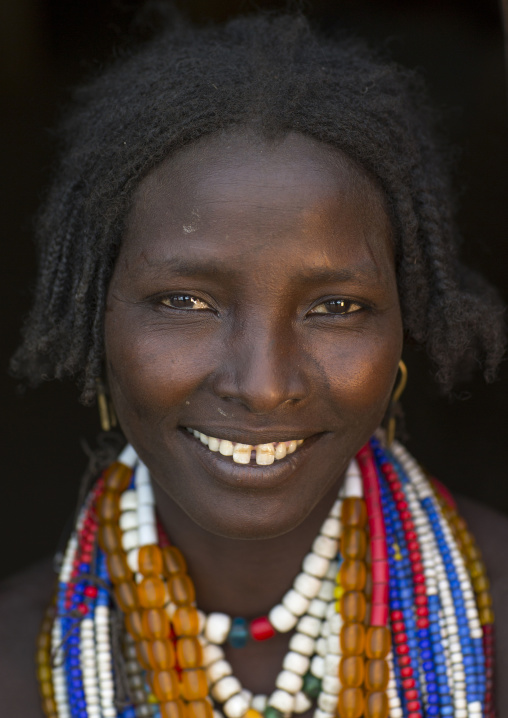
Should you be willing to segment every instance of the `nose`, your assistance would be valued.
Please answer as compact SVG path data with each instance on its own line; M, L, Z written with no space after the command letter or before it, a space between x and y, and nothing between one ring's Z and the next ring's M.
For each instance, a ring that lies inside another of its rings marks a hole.
M304 371L304 353L300 350L292 331L279 326L268 327L258 323L254 326L246 327L232 336L225 347L223 364L215 377L214 392L223 399L240 404L254 414L268 414L285 404L296 403L303 400L307 394L307 383Z

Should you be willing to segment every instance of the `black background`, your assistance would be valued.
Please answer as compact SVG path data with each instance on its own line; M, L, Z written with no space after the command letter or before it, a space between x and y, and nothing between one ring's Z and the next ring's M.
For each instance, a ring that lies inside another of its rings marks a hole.
M19 339L19 328L30 304L35 272L35 253L32 241L32 218L54 163L54 149L50 130L69 97L71 87L97 70L121 47L139 3L113 0L2 0L0 11L0 142L2 163L0 290L1 294L0 387L2 402L2 454L0 506L0 577L52 552L75 501L79 477L87 461L80 444L84 439L93 445L99 426L96 411L79 406L74 386L55 382L20 396L15 382L8 375L8 361ZM316 0L303 6L326 24L342 25L387 48L398 62L422 70L435 104L443 110L451 141L458 147L456 184L460 199L459 220L465 238L464 255L468 262L485 273L508 299L506 274L508 266L508 134L501 20L496 0ZM503 364L499 381L487 387L478 376L471 386L458 389L454 400L438 397L425 356L412 352L406 354L410 383L403 399L411 451L451 488L508 513L508 473L505 460L508 437L508 369ZM179 3L195 20L220 19L257 7L279 7L284 3L234 0L189 0Z

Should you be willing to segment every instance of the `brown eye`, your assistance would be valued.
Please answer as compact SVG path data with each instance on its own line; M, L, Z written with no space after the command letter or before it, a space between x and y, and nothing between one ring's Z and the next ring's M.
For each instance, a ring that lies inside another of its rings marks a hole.
M310 314L326 314L343 315L352 313L360 310L364 307L358 303L351 300L337 299L332 299L318 305L311 310Z
M164 305L173 308L187 310L198 310L209 309L211 308L209 304L203 300L191 295L185 294L175 294L164 298L160 301Z

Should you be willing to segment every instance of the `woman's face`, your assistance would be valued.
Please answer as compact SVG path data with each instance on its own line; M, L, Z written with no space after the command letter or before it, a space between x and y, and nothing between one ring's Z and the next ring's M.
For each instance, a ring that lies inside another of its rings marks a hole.
M337 151L296 133L270 142L246 131L203 139L179 151L145 178L136 192L123 243L109 288L105 326L105 340L108 380L120 424L161 490L204 530L230 538L268 538L286 533L303 523L317 505L338 488L349 461L379 425L389 401L402 348L402 328L395 276L391 230L381 193L372 180ZM254 450L236 450L242 464L202 443L187 428L222 441L221 450L228 451L228 442L250 445ZM272 461L271 452L283 454L282 442L304 440L294 452L263 466L255 462L256 446L269 444L258 452L259 460Z

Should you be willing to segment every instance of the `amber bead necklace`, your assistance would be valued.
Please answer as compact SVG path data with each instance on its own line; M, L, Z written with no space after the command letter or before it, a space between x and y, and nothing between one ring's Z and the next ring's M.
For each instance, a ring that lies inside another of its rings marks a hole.
M181 552L169 543L157 523L149 473L130 446L101 477L82 508L62 563L55 602L48 610L38 643L38 675L45 714L51 718L140 718L144 716L170 718L280 718L308 710L315 699L314 718L387 718L493 716L493 620L488 582L476 545L448 496L436 493L432 484L399 443L387 450L375 436L350 464L342 489L290 590L269 613L250 622L215 612L207 616L197 609L194 587ZM267 640L275 631L293 633L271 696L254 696L240 685L226 659L221 644L244 645L247 631L253 640ZM123 616L123 663L114 652L116 605Z

